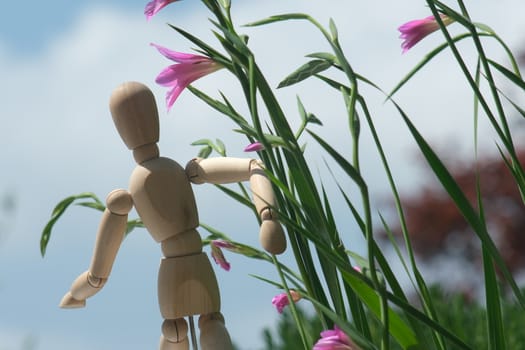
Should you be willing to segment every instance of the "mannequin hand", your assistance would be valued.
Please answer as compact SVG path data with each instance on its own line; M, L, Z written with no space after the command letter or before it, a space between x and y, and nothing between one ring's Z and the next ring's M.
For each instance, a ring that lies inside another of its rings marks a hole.
M259 235L261 246L269 253L277 255L283 253L286 249L286 241L283 229L280 223L276 220L263 220L260 229L260 235Z
M66 309L75 308L81 308L85 307L86 303L85 299L83 300L78 300L73 297L71 293L72 292L67 292L62 299L59 305L62 308L68 308Z
M85 306L87 298L97 293L102 288L106 281L106 279L98 278L94 276L88 271L86 271L79 276L73 283L70 290L63 298L60 303L60 307L65 308L80 308Z

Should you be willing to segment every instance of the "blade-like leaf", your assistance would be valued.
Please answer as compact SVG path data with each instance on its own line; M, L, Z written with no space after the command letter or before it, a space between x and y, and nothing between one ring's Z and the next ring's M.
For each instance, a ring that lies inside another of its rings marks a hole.
M199 140L192 142L191 145L207 145L211 147L212 141L209 139L199 139Z
M364 180L357 170L340 154L334 149L325 141L314 133L309 130L307 130L312 137L328 152L341 167L355 182L360 188L366 187L366 184Z
M457 183L438 157L434 152L403 111L395 104L397 108L424 156L437 177L473 230L478 236L481 242L496 264L512 289L521 306L525 308L525 298L516 283L513 277L482 222L463 192Z
M206 146L202 148L201 148L198 153L198 157L203 158L208 158L212 151L213 150L211 146Z
M510 70L498 63L494 61L489 59L488 62L505 76L519 87L524 90L525 90L525 81L520 77Z
M251 199L245 197L225 186L221 185L216 185L216 187L229 196L233 199L234 199L243 205L249 207L247 208L253 209L254 207L253 203L249 200Z
M42 233L41 237L40 244L41 255L44 256L50 239L52 230L54 226L57 221L63 214L71 204L73 204L76 200L90 198L97 204L101 204L101 202L96 195L90 192L86 192L76 195L70 196L64 199L58 203L55 207L52 212L51 218L45 226ZM82 205L86 206L85 201Z
M357 332L351 327L349 326L348 321L344 320L341 316L334 312L330 309L313 298L311 298L307 295L303 296L309 300L318 308L325 314L341 329L355 342L363 349L378 349L374 344Z
M306 79L311 76L321 72L327 69L332 66L332 62L318 59L310 61L300 67L292 73L279 83L278 88L280 88L292 85Z
M343 272L343 279L350 284L359 297L367 306L372 313L378 317L380 317L380 299L377 293L366 283L360 278L356 276L357 272L353 271L352 273L348 272ZM391 334L402 347L404 349L409 349L417 345L417 341L415 335L411 328L399 315L389 308L388 311L389 327Z
M332 63L337 64L337 60L336 56L330 53L324 52L318 52L314 53L306 55L306 57L319 59L332 62Z
M482 245L483 257L483 268L485 284L487 316L487 329L489 349L506 349L505 345L504 326L502 318L501 297L495 268L490 254ZM480 215L484 222L484 213L480 183L479 174L476 174L476 187L477 199Z
M231 61L230 61L223 55L201 40L184 30L175 26L168 24L170 27L195 44L200 48L205 51L208 56L214 60L228 67L231 65Z
M226 147L224 143L220 139L216 139L216 150L222 157L226 156Z
M391 98L399 89L403 86L420 70L436 56L450 45L446 42L437 47L426 55L406 76L396 85L388 95L387 99ZM471 36L470 32L456 36L452 41L456 42Z
M104 204L96 202L83 202L79 203L76 203L76 205L82 206L94 209L100 211L104 211L106 207Z
M293 20L301 19L301 20L309 18L309 16L305 14L297 13L289 13L291 14L286 14L276 15L254 22L249 23L244 25L244 26L253 27L268 24L282 21Z
M333 41L337 41L338 39L338 33L337 28L333 19L331 17L329 21L329 26Z
M143 222L139 219L132 219L134 220L130 220L127 222L126 231L126 235L128 234L136 228L144 228L144 226Z

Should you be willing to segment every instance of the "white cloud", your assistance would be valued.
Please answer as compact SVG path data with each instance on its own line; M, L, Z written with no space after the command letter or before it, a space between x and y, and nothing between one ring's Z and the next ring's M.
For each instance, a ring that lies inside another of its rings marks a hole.
M2 300L19 299L17 303L2 303L0 321L13 316L12 326L22 330L21 335L28 329L38 330L38 322L53 330L47 333L37 331L40 344L53 344L62 332L83 333L82 325L96 325L110 344L118 344L118 337L132 333L137 344L156 344L161 321L156 309L154 287L136 288L133 282L154 283L160 249L141 232L126 240L108 288L90 303L89 311L68 313L55 307L71 280L87 266L99 215L86 209L73 210L59 223L51 242L48 255L43 261L38 257L39 234L53 206L63 197L83 191L93 191L102 197L113 188L126 186L133 164L131 155L114 130L106 103L112 89L123 81L138 80L148 84L156 95L161 115L161 152L184 163L198 152L190 143L200 138L220 138L226 141L231 155L239 157L246 140L230 132L234 125L195 99L187 92L183 93L170 114L165 113L164 90L154 85L154 77L168 62L147 44L152 41L185 52L193 46L162 24L165 19L201 37L213 40L203 7L181 3L184 12L179 12L176 3L148 24L140 14L120 12L108 7L91 8L80 16L74 26L52 41L44 52L35 56L16 57L0 45L1 95L7 98L0 104L2 184L15 189L18 200L18 212L13 230L0 247L0 266L11 266L0 274ZM331 15L338 25L341 40L355 69L388 90L413 66L427 49L440 42L439 36L431 37L407 55L401 56L395 27L401 22L427 13L424 6L415 7L409 0L388 4L388 11L379 11L369 2L287 2L241 3L234 13L242 24L277 13L290 12L310 12L325 25ZM437 140L460 139L459 144L464 145L464 137L470 138L471 122L470 97L464 80L452 63L451 55L445 54L400 92L398 99L425 134ZM236 262L230 274L218 272L223 298L223 309L232 334L243 349L255 349L259 343L261 327L278 319L268 303L275 291L246 276L250 273L272 275L271 270L256 263L232 258ZM305 23L273 24L265 28L241 28L248 34L260 64L273 86L305 60L304 54L328 49L318 33ZM321 84L313 81L276 92L295 126L296 120L295 94L299 94L305 106L323 120L325 127L315 129L349 154L349 141L343 107L337 93L327 96L320 95ZM412 160L410 138L393 109L383 105L381 95L367 89L378 130L393 161L403 163L393 171L406 184L414 183L414 167L405 165ZM239 219L250 213L233 208L211 187L199 186L196 192L203 222L217 225L241 240L257 246L257 228L254 223L238 226ZM505 20L502 11L485 4L476 8L476 14L485 21L496 20L495 27L502 36L516 42L517 25L521 20ZM196 83L210 94L223 90L241 107L243 99L234 80L223 71ZM370 137L365 134L364 162L375 187L383 188L380 165L374 159ZM30 312L31 322L13 315L38 306L44 311L38 315ZM316 152L311 152L313 166L324 167ZM107 319L116 321L126 317L119 326L104 332L103 328L114 327ZM519 1L508 1L508 6L524 7ZM0 334L0 344L8 338ZM39 292L34 296L35 282ZM85 332L85 339L94 336Z

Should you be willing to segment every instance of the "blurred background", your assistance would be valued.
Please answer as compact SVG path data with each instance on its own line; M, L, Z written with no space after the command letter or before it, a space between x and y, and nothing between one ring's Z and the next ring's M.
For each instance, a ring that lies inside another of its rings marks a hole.
M141 81L151 87L158 101L161 123L160 153L184 164L199 152L191 143L201 138L220 139L226 144L228 156L251 157L241 151L248 141L232 131L234 125L185 91L168 114L165 110L164 89L155 85L154 78L169 62L148 44L154 42L178 51L189 52L193 47L165 24L170 22L219 47L211 32L210 15L199 1L182 1L168 6L148 23L143 15L146 0L33 1L3 3L4 18L0 23L0 350L63 350L156 349L162 321L157 306L156 278L161 249L144 230L136 230L124 240L110 279L102 292L88 301L87 308L78 310L59 310L58 303L76 276L88 267L100 214L96 211L73 206L56 225L44 259L39 252L40 235L54 207L62 198L89 190L103 199L114 188L125 188L135 162L115 131L108 108L108 99L114 87L127 80ZM439 33L429 37L402 56L397 27L406 21L430 15L424 1L404 0L384 3L326 0L249 2L233 1L233 17L239 25L283 12L307 12L326 25L331 16L338 26L340 39L355 70L388 91L430 50L443 41ZM464 160L474 158L473 100L471 91L449 52L445 52L413 79L395 97L420 130L461 175L472 166ZM231 336L240 349L262 349L264 327L272 329L280 317L269 301L279 291L249 275L278 278L270 265L225 253L233 268L228 272L216 269L222 296L222 308ZM428 204L429 199L441 198L399 116L378 92L363 87L401 191L416 209ZM329 49L319 33L306 23L294 22L259 28L244 28L259 64L273 86L306 61L304 55ZM414 216L421 260L427 262L426 278L438 282L453 270L469 291L475 283L476 257L454 232L461 232L461 224L440 227L437 232L421 233L434 222L445 221L428 215L450 208L450 203L430 203L426 214L418 212ZM313 80L277 92L293 126L299 124L295 95L325 124L314 131L329 139L338 150L351 154L344 107L340 97ZM236 206L211 185L194 186L202 222L228 233L233 239L258 247L258 225L248 209ZM490 25L516 54L525 48L524 2L520 0L480 1L470 7L472 19ZM369 135L364 131L362 148L363 169L378 208L388 211L388 186ZM214 97L223 92L245 113L237 84L226 72L220 71L194 84ZM512 207L512 215L493 221L507 237L523 232L522 206L510 202L513 195L506 192L499 209ZM479 156L497 168L495 140L483 117L479 127ZM350 249L364 255L364 243L346 212L335 209L341 229L347 235ZM306 147L312 166L329 188L334 185L313 142ZM518 251L507 257L517 275L523 265L523 242L517 235L509 245ZM504 51L493 42L486 42L493 59L508 65ZM505 92L523 102L524 93L503 82ZM459 45L468 60L475 62L475 52L467 43ZM517 135L521 134L522 120L518 116L510 121ZM295 267L290 251L282 257L283 262ZM469 264L457 263L454 257L467 258ZM493 181L505 179L497 172ZM430 259L443 253L445 259Z

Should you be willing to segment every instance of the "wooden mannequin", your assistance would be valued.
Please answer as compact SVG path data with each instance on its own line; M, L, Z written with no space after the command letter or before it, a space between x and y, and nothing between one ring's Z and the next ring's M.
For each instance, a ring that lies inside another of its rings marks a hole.
M197 184L206 183L220 184L249 180L256 208L261 217L260 240L264 249L274 255L284 252L286 243L283 231L274 211L275 204L271 184L265 174L261 163L257 160L222 157L207 159L192 159L185 169L169 158L160 157L157 145L159 134L158 112L153 95L146 86L135 82L127 82L118 87L111 96L110 107L115 125L127 147L132 150L137 165L130 177L129 191L121 189L112 191L107 198L107 206L100 224L89 270L80 275L73 283L70 290L61 301L60 306L64 308L85 307L86 299L101 290L110 275L111 269L124 235L129 211L134 207L150 234L160 244L164 256L161 260L158 282L158 296L161 313L164 319L159 350L189 350L186 316L199 315L200 341L203 350L231 350L232 345L220 311L220 299L217 281L208 258L202 251L202 241L196 229L199 224L197 209L190 181Z

